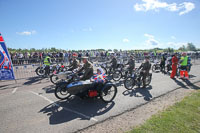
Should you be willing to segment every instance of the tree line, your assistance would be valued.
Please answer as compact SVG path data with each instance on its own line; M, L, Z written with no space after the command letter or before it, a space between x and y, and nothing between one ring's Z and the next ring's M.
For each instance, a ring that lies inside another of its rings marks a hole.
M21 53L30 52L28 53L36 52L43 52L47 53L58 52L78 52L95 51L100 51L98 52L105 51L112 51L112 49L104 50L106 49L98 49L82 50L67 50L69 51L62 49L58 49L54 47L50 48L46 48L38 49L33 48L29 49L20 49L22 48L16 49L12 48L8 48L8 51L11 53L16 53L14 52ZM200 48L196 48L196 46L192 43L187 43L186 47L185 45L184 45L177 49L169 48L171 47L167 48L155 48L151 49L137 50L126 50L124 51L133 52L153 52L155 51L160 53L163 52L176 52L193 51L200 51ZM113 49L114 52L118 52L123 50L119 49L121 50L116 49Z

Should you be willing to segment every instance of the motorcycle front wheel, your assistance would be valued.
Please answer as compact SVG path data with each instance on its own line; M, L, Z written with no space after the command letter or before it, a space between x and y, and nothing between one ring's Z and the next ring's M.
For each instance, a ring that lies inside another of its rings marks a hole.
M152 67L152 72L156 72L156 66L155 63Z
M50 81L54 84L56 84L60 81L61 81L58 77L57 75L52 74L50 77Z
M152 77L153 76L149 75L146 77L146 84L147 86L151 83Z
M115 71L114 71L112 75L112 79L115 81L119 81L122 77L122 75L121 71L117 70Z
M45 70L41 67L38 67L35 71L38 76L41 76L45 74Z
M117 87L115 85L111 84L106 84L103 90L101 90L100 95L101 100L106 103L112 102L115 97L117 93Z

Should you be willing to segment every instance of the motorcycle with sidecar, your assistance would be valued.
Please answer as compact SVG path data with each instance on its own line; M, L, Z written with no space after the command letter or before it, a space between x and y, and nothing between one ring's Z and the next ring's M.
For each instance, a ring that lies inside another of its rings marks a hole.
M116 85L111 82L107 80L106 81L105 83L99 83L91 82L90 80L82 81L80 81L77 77L79 76L75 73L74 73L70 76L72 77L71 80L60 82L56 84L55 93L55 95L57 98L62 100L69 99L72 95L77 96L81 98L92 98L96 97L96 98L100 97L100 99L106 103L112 102L115 97L117 93L117 89ZM98 84L101 84L101 88L97 87L100 85Z

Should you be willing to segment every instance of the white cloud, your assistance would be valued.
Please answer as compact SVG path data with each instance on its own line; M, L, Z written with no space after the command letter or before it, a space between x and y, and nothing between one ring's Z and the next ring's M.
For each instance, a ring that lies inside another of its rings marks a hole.
M154 38L154 36L149 34L144 34L144 36L150 38Z
M37 31L33 30L31 31L26 31L20 32L16 32L16 34L20 35L24 35L29 36L37 33L35 32Z
M179 11L180 11L179 14L180 15L186 14L187 13L193 10L195 7L194 3L188 2L184 2L180 4L175 3L169 4L165 2L162 2L158 0L141 0L144 2L141 4L136 3L134 6L135 10L138 11L146 11L144 12L151 10L158 11L160 11L158 10L162 8L172 12Z
M88 32L92 32L93 30L93 28L89 27L87 28L83 28L82 31Z
M175 36L171 36L171 39L175 40L177 38Z
M131 41L129 39L125 38L123 40L124 43L129 43Z
M145 42L148 47L157 46L159 46L160 42L159 44L159 41L156 40L153 35L148 34L144 34L144 36L148 38Z
M187 13L191 11L195 8L195 5L192 3L188 2L185 2L181 4L185 7L185 10L180 12L179 15L182 15Z
M177 42L169 42L165 44L167 45L165 46L170 47L176 49L177 49L184 45L185 45L186 47L187 43L181 42L175 43Z

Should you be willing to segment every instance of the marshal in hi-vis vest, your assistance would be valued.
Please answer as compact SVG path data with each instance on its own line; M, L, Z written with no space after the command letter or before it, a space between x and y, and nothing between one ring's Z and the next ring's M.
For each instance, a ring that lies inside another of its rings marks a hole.
M44 64L50 66L50 62L47 60L51 58L48 56L46 56L44 60Z
M188 60L188 56L183 57L182 55L181 60L183 60L181 64L181 66L187 66Z

